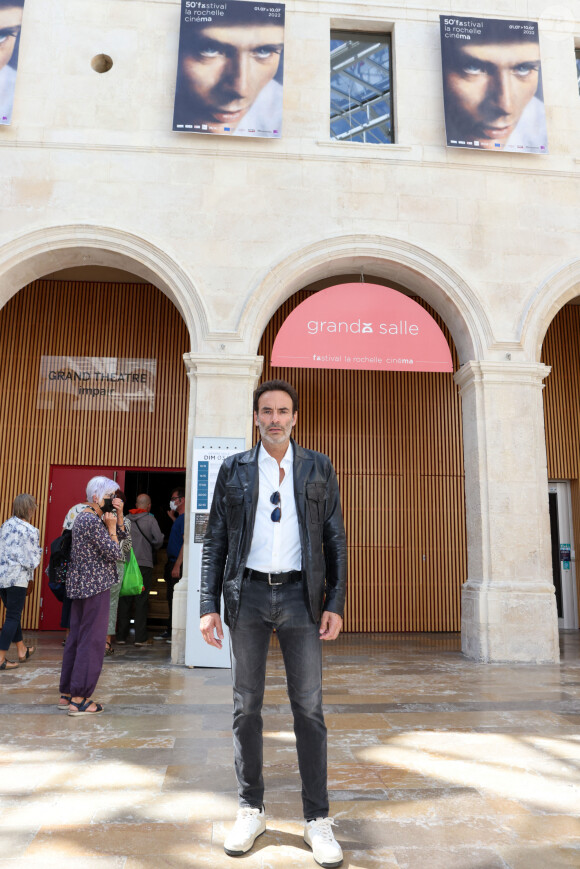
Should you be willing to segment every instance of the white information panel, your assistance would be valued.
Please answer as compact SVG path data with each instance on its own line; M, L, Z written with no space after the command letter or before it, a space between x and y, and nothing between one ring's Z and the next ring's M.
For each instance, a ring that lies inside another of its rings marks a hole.
M221 614L224 631L224 639L222 649L218 649L205 643L199 630L200 590L202 543L210 511L217 476L222 463L228 456L244 451L247 445L244 438L195 437L194 442L193 492L190 531L186 641L185 656L185 665L189 667L230 668L229 632L223 618L223 598Z

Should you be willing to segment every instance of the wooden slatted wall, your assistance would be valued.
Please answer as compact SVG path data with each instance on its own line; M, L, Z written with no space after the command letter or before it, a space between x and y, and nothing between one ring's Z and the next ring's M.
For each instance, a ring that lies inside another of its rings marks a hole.
M562 307L548 328L542 347L541 361L553 368L546 380L543 392L548 474L549 480L571 480L572 516L574 537L576 551L580 546L580 342L580 306L573 304ZM580 602L580 571L576 571L576 580Z
M460 398L452 374L270 368L271 349L276 335L286 317L304 298L323 287L358 278L346 276L316 284L292 296L275 314L263 335L259 351L266 358L262 379L283 378L295 385L302 400L296 430L297 440L306 447L326 453L332 458L339 480L349 547L349 589L345 618L346 632L416 631L460 631L460 591L467 574L463 455ZM446 327L430 307L416 299L433 315L445 333L457 365L455 351ZM381 279L366 278L379 284Z
M10 517L13 497L20 492L33 493L39 506L34 520L43 541L48 495L50 465L184 468L186 457L188 387L182 355L190 349L186 326L173 303L153 285L40 280L19 291L0 311L0 453L3 471L0 475L0 522ZM42 355L138 358L155 358L158 365L154 413L144 403L127 412L66 410L66 395L58 396L53 411L37 410L37 391L40 363ZM35 593L28 598L23 617L24 628L38 627L40 592L40 569L36 572Z

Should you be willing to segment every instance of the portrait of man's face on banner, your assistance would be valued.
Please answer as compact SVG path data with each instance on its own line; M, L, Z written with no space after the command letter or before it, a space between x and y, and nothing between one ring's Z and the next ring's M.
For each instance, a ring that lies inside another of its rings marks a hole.
M11 124L18 57L18 48L23 14L24 0L0 0L0 124L7 125Z
M243 0L225 0L221 2L205 2L201 0L182 0L179 52L173 127L174 131L257 137L280 138L282 126L283 63L285 4L254 3Z
M548 153L547 131L541 77L541 65L538 26L536 22L440 16L444 102L447 146L544 154Z

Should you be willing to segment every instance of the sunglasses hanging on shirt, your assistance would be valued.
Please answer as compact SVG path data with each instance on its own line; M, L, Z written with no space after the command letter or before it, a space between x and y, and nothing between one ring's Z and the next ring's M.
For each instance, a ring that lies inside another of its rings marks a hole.
M281 522L281 496L279 491L275 491L270 497L270 502L275 505L275 509L271 512L271 520L274 522Z

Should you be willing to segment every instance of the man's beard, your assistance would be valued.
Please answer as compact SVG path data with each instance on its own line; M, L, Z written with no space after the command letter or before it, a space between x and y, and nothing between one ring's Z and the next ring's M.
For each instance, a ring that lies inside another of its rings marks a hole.
M267 443L275 445L279 445L288 441L290 437L292 429L292 423L290 422L286 425L280 425L276 428L280 430L271 435L268 432L269 426L258 422L261 439Z

